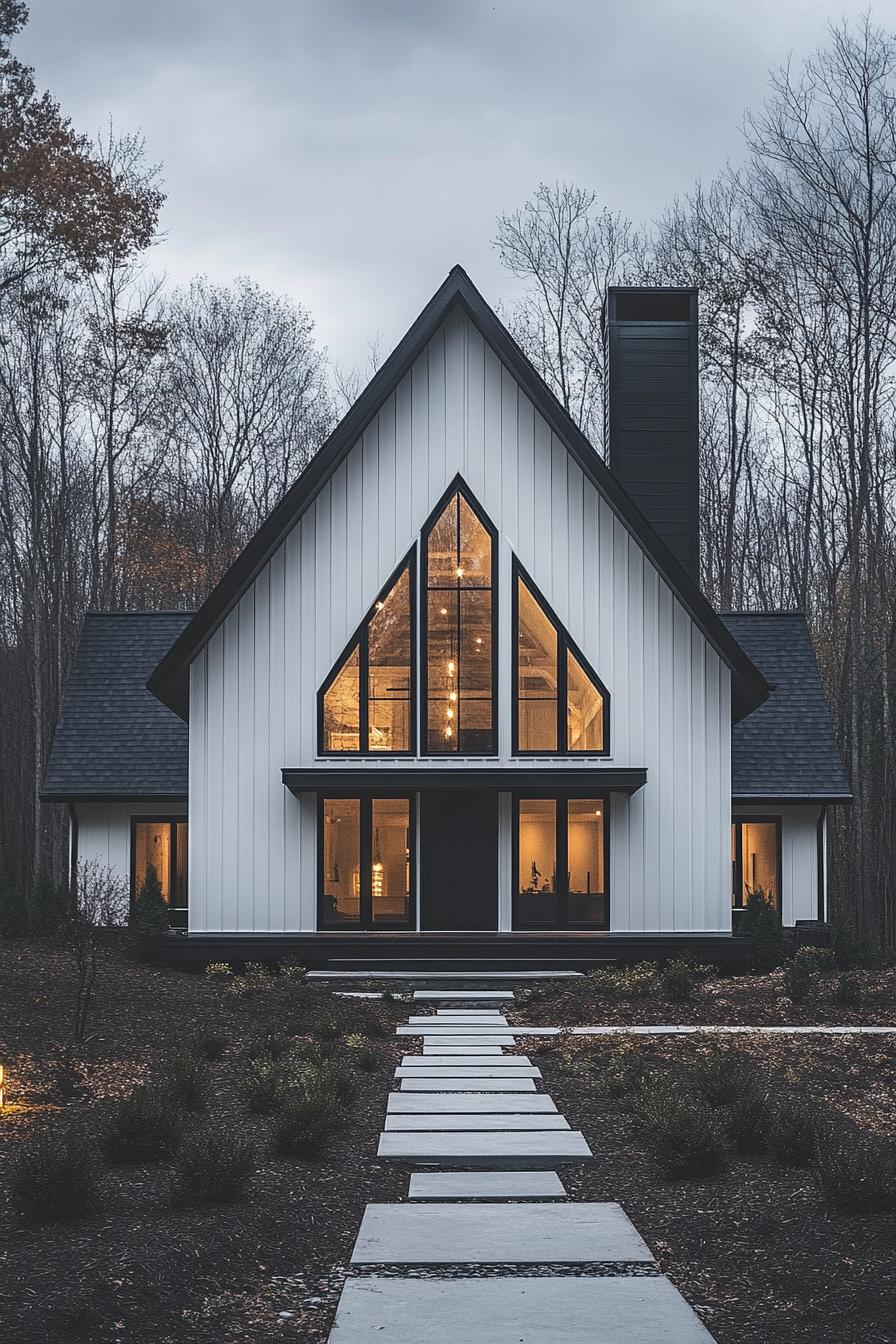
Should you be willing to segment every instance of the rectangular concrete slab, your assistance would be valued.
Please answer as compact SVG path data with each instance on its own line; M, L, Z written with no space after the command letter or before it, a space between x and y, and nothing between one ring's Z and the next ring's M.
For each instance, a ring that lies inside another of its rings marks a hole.
M446 1093L419 1093L395 1092L388 1095L387 1114L443 1113L484 1114L549 1114L558 1112L551 1096L536 1093L518 1094Z
M403 1077L400 1081L400 1086L403 1091L436 1092L442 1091L497 1092L535 1092L535 1082L529 1078L496 1077L492 1078L470 1077L461 1077L449 1078L442 1074L434 1077L421 1076Z
M422 1042L424 1049L430 1046L466 1046L470 1045L485 1046L513 1047L516 1043L516 1036L510 1033L477 1035L477 1036L441 1033L435 1036L425 1035ZM407 1043L404 1048L409 1048L410 1043Z
M515 998L514 992L509 990L418 990L413 991L413 997L414 1001L435 1002L442 1002L456 1004L474 1002L502 1003L513 1002Z
M524 1078L539 1078L543 1075L536 1066L521 1066L510 1069L504 1068L496 1068L493 1064L479 1062L469 1063L458 1066L450 1066L434 1061L427 1067L398 1067L395 1071L395 1078L423 1077L432 1078Z
M408 1025L431 1025L440 1028L444 1026L452 1027L461 1026L465 1029L470 1026L504 1029L509 1027L507 1020L503 1015L496 1014L489 1016L469 1016L445 1018L435 1015L410 1015L408 1019Z
M420 1133L381 1133L378 1146L378 1157L382 1159L410 1162L420 1165L504 1167L511 1168L552 1167L565 1163L578 1163L591 1159L592 1153L580 1131L547 1131L463 1133L440 1131Z
M520 1199L536 1201L548 1201L566 1199L567 1193L558 1175L550 1171L517 1172L513 1171L479 1171L475 1172L453 1172L411 1173L408 1196L412 1200L439 1201L456 1200L499 1201Z
M330 1337L331 1344L452 1344L456 1341L486 1341L490 1344L610 1344L712 1344L712 1337L673 1285L664 1277L501 1277L432 1279L368 1276L347 1278Z
M502 1010L499 1006L491 1007L484 1006L476 1007L455 1007L435 1006L435 1013L436 1017L476 1017L485 1016L496 1017L502 1015Z
M436 1068L456 1068L471 1065L480 1067L497 1068L501 1070L522 1068L531 1066L530 1057L523 1055L500 1055L489 1057L459 1054L451 1056L434 1058L430 1055L404 1055L401 1061L402 1067L431 1069Z
M484 1022L480 1023L458 1022L430 1017L422 1019L421 1023L399 1025L396 1029L396 1034L401 1035L424 1036L445 1034L478 1036L491 1035L511 1035L516 1029L508 1026L490 1025Z
M503 1057L503 1051L501 1046L440 1046L424 1046L422 1057L434 1056L439 1057L465 1056L490 1057L494 1058Z
M351 1259L351 1264L514 1264L535 1263L578 1264L615 1262L654 1264L652 1253L618 1203L571 1202L560 1206L514 1203L491 1207L458 1203L420 1207L410 1204L367 1204Z
M568 1130L570 1126L564 1117L558 1113L552 1114L484 1114L480 1115L466 1114L449 1115L441 1112L433 1114L399 1115L387 1114L383 1131L418 1131L431 1130L454 1131L507 1131Z

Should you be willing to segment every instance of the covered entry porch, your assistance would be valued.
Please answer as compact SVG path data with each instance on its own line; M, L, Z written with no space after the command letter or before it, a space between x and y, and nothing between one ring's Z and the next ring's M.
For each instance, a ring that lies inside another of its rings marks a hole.
M316 899L318 933L373 935L387 933L492 935L544 931L592 933L609 929L609 814L614 794L631 795L646 784L647 769L552 767L404 767L385 765L283 771L283 783L314 813L317 830Z

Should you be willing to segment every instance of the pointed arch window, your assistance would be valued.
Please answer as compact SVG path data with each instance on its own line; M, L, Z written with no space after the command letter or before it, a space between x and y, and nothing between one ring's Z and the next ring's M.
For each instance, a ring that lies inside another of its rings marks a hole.
M496 531L457 478L439 503L423 532L423 574L424 630L422 663L425 743L428 754L451 755L489 755L497 752Z
M389 580L319 693L319 750L322 755L364 754L383 755L407 755L415 751L414 710L414 608L415 568L413 551Z
M515 560L513 579L513 635L515 688L513 722L513 750L516 755L607 755L609 751L609 694L521 566Z

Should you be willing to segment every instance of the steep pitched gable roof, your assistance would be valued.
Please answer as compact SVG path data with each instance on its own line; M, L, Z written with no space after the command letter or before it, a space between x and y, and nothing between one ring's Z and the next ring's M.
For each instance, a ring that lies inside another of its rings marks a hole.
M734 726L732 734L732 793L735 800L850 802L852 797L838 748L804 614L800 613L724 613L721 619L774 687L767 701Z
M334 431L271 513L154 670L148 684L154 695L185 719L188 715L189 665L276 550L455 306L459 306L483 335L583 471L619 515L664 576L669 585L732 672L732 700L735 720L748 713L767 697L768 685L682 566L678 563L579 429L460 266L455 267Z
M188 730L184 722L147 690L146 679L160 658L189 623L192 613L88 613L84 620L79 646L69 679L41 793L46 801L61 801L81 797L156 797L187 794Z

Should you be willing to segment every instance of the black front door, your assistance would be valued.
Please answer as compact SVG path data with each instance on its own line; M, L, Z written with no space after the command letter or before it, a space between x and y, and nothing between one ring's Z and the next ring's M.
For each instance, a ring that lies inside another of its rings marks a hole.
M424 790L421 794L421 924L422 930L496 930L498 901L497 846L498 834L498 801L496 792L470 789Z

